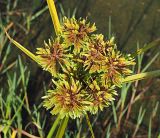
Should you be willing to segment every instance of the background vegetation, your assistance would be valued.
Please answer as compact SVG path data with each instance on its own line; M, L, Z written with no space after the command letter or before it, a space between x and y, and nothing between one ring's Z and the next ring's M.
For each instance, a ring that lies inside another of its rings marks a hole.
M15 134L18 133L17 137L46 137L55 119L51 114L42 107L42 101L41 97L45 94L46 90L51 87L51 77L28 58L8 41L1 29L0 36L0 137L14 137ZM138 0L133 1L125 0L120 1L116 0L83 0L79 1L75 0L58 0L56 3L60 19L64 15L69 17L74 16L77 18L87 16L91 21L96 23L99 33L103 33L107 38L113 35L116 37L118 48L126 52L134 53L138 47L142 47L146 44L160 38L160 0ZM160 111L159 102L159 90L160 78L155 78L142 81L126 84L119 90L119 94L112 106L94 116L90 116L95 136L105 138L134 137L160 137L160 120L159 115ZM48 9L45 1L41 0L26 0L25 2L21 0L0 0L0 24L3 24L9 31L12 37L32 51L35 52L36 47L39 47L43 46L43 41L46 40L52 36L54 37L54 31ZM154 70L160 68L160 57L159 53L160 49L159 45L156 47L136 57L137 64L134 68L134 72L137 73ZM90 137L91 135L85 119L79 119L75 120L70 120L65 136L66 138L79 137Z

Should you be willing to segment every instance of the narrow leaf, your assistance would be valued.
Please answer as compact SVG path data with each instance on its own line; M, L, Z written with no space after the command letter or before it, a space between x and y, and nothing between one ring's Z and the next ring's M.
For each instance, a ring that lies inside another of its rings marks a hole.
M160 54L160 53L158 53L153 57L152 57L151 61L148 62L146 66L145 66L141 72L145 72L151 65L157 58Z
M137 50L133 55L134 56L141 54L148 50L152 48L160 45L160 38L157 39L148 44L142 48Z
M36 56L32 53L19 43L10 37L6 30L4 28L4 30L6 34L6 35L11 42L18 48L22 51L33 60L38 63Z

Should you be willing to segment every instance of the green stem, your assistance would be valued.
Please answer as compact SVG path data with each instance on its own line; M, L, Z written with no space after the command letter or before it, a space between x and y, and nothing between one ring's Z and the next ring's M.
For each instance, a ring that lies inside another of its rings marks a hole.
M152 78L158 76L160 76L160 70L155 70L157 71L154 71L142 73L137 74L126 77L123 81L123 83L127 83L128 82L140 80L148 78Z
M54 1L52 0L47 0L47 2L49 9L52 20L56 34L59 35L57 34L61 33L61 28L57 13Z
M52 138L55 130L57 126L60 122L60 115L59 115L54 122L54 125L53 123L52 127L49 132L47 136L47 138Z
M93 130L89 119L88 114L86 114L86 120L90 130L92 137L93 138L95 138Z
M69 118L70 117L65 117L62 121L57 133L55 138L62 138L65 132L65 130L67 126Z

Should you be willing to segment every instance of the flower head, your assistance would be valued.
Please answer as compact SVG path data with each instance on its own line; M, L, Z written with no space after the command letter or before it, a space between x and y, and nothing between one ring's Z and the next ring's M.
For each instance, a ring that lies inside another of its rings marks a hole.
M118 86L122 86L121 85L122 78L125 78L123 77L132 73L132 72L129 68L128 66L135 65L134 59L129 55L124 56L123 54L118 51L114 50L110 51L112 52L108 52L108 55L104 65L105 67L104 72L105 72L102 76L102 77L107 83L111 83L112 85L112 83Z
M88 109L90 102L85 99L87 97L87 93L81 89L81 85L79 81L77 81L72 78L71 77L71 81L69 82L65 80L62 80L58 82L53 81L56 86L55 90L50 90L48 91L48 95L43 98L45 98L44 105L45 107L49 109L51 108L51 113L55 115L59 113L62 119L65 116L70 116L68 117L74 118L79 117L85 114Z
M92 35L92 38L91 36L90 41L88 45L88 50L84 52L84 55L86 60L84 62L84 66L86 66L86 69L90 69L90 73L94 72L98 70L101 70L101 67L106 57L104 56L106 55L105 52L105 43L103 39L103 35L101 34L97 35Z
M71 46L69 45L74 45L74 51L76 52L80 52L81 47L84 45L86 45L86 41L89 39L89 35L96 30L96 28L94 24L92 25L89 24L91 23L86 23L88 22L84 19L77 20L74 18L69 19L65 17L63 20L62 30L62 34L65 40L66 44L66 45Z
M91 40L90 38L89 48L91 49L95 49L95 50L103 55L105 55L105 50L106 44L104 40L104 36L101 34L97 34L95 35L96 34L92 35Z
M101 84L99 83L98 82L94 80L89 86L89 90L88 90L91 96L92 106L90 106L90 112L94 114L98 112L99 108L102 111L104 107L106 107L110 105L111 101L115 100L114 99L114 96L118 94L117 93L114 89L115 89L115 86L110 87L106 86L99 85Z
M94 49L91 49L88 53L87 55L86 53L86 62L85 60L84 64L86 67L86 69L89 69L90 73L97 72L95 71L100 71L102 67L102 65L105 59L105 55L104 57L101 53Z
M38 61L39 59L39 63L43 68L43 69L48 71L53 75L51 76L56 76L61 64L63 64L67 63L66 56L64 54L64 49L61 43L60 44L60 39L59 37L53 41L49 39L49 41L48 45L45 41L45 47L43 48L37 48L37 53L36 51L37 57Z

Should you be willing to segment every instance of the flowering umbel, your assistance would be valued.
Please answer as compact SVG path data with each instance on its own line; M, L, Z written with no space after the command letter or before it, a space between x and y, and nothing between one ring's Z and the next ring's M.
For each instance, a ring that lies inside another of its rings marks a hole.
M62 31L55 40L49 40L48 45L45 41L45 48L38 48L36 53L38 58L39 63L43 68L51 73L53 77L54 90L49 90L47 96L44 96L44 106L48 109L50 109L53 115L59 114L62 118L66 116L73 118L79 117L89 112L93 114L97 113L99 110L101 111L111 103L114 99L115 95L117 95L116 86L120 87L122 83L122 79L126 76L132 73L128 66L134 65L134 59L129 55L125 55L118 51L113 37L109 40L104 40L104 36L101 34L95 34L94 32L96 28L95 24L92 25L84 19L77 20L74 18L69 19L65 17L63 20L61 27Z

